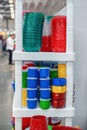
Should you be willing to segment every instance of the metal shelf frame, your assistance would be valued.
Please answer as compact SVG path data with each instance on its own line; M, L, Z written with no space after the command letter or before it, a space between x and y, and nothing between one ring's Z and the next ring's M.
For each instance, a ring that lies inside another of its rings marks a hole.
M13 105L13 115L15 118L15 130L22 130L22 117L29 117L33 115L34 114L41 114L49 116L50 115L60 117L64 117L65 121L65 125L72 126L72 119L74 115L75 117L75 110L73 107L73 101L72 103L73 97L73 61L75 61L75 54L73 51L73 0L66 0L67 12L67 44L66 49L67 47L66 53L46 53L37 52L34 53L22 52L22 11L23 5L22 0L16 0L16 43L17 43L16 47L16 51L14 52L15 68L15 81L16 91L14 96ZM50 108L49 110L45 111L39 109L39 108L35 110L30 110L26 108L22 108L21 101L21 97L22 97L21 93L22 87L21 89L22 83L22 60L30 60L47 61L66 61L67 73L67 86L66 103L66 108L59 110L61 109L55 110L57 109Z

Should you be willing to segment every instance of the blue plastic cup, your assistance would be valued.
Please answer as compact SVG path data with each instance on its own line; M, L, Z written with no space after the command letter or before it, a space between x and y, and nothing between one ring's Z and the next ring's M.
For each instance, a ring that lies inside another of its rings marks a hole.
M40 78L40 88L50 88L50 78Z
M39 74L40 79L41 78L45 78L50 77L50 68L48 67L42 67L41 69L40 67Z
M33 99L27 99L27 108L29 109L33 109L37 108L37 98Z
M52 81L52 85L57 86L65 86L66 84L66 79L64 78L53 78Z
M38 67L29 67L28 70L28 77L33 77L38 78Z
M38 84L38 78L29 78L28 76L27 81L27 88L37 88Z
M51 96L51 89L50 88L44 89L41 88L40 91L40 98L45 99L49 99Z
M32 98L37 98L37 88L33 89L29 88L31 89L27 89L27 98L34 99Z

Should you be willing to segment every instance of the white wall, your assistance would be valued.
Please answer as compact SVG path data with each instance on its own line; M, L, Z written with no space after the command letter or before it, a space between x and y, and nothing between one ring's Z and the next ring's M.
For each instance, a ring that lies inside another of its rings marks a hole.
M76 56L76 60L74 68L74 75L76 87L76 100L75 104L76 110L76 115L74 123L75 125L77 124L81 126L84 130L87 130L87 57L86 59L87 51L87 0L74 0L74 40Z

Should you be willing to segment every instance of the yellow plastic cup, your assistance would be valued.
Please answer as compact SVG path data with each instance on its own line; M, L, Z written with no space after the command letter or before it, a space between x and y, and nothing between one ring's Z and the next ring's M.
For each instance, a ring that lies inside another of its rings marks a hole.
M58 64L58 70L62 69L66 69L66 64Z
M27 106L27 99L26 101L27 97L27 89L22 89L22 105L23 107Z
M63 71L58 71L58 78L66 78L66 71L64 70L65 71L61 70Z
M66 64L58 64L58 77L61 78L66 78Z
M65 93L67 91L67 87L65 86L60 87L62 86L52 86L52 92L55 93Z

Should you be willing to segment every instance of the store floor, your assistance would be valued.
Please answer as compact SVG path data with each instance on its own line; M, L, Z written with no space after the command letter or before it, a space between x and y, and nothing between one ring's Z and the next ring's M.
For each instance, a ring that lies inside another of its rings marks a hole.
M11 85L11 83L14 77L13 78L13 74L14 66L8 65L8 58L7 54L1 58L0 59L0 130L11 130L11 119L12 105L13 91Z

